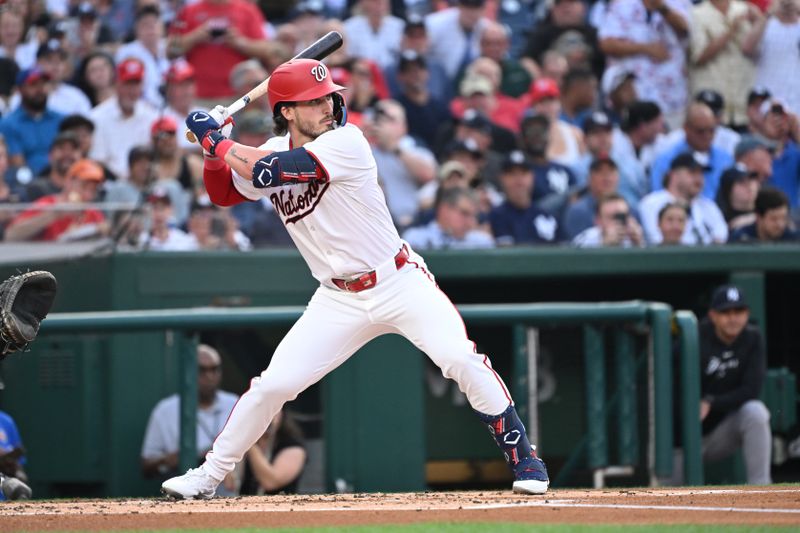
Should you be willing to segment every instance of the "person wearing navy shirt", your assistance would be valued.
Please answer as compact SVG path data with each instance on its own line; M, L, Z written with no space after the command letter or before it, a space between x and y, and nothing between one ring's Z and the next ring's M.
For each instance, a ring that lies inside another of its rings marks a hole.
M529 162L521 151L511 151L503 161L500 181L505 197L505 202L491 210L489 217L496 244L501 245L555 243L561 239L557 218L537 206L532 200L535 183L534 176Z
M740 228L731 234L728 242L735 243L797 242L798 238L798 233L789 227L789 201L786 195L780 190L770 187L764 187L758 192L755 203L756 222Z
M766 183L781 190L787 195L790 210L797 210L800 205L800 148L792 137L791 124L792 120L797 120L780 101L774 99L763 102L761 111L763 116L763 135L776 146L773 155L772 174Z
M397 80L399 84L399 93L396 100L405 108L409 134L416 139L420 140L430 149L434 149L437 137L437 133L442 125L450 122L452 117L446 103L434 97L429 91L428 84L429 73L425 58L411 49L402 51L397 67Z
M716 116L706 103L698 102L693 102L689 107L684 125L685 139L676 143L660 153L653 163L650 178L652 191L663 189L663 177L668 172L672 161L677 155L687 152L694 153L697 159L703 161L705 182L702 195L713 201L715 199L722 172L735 164L732 155L717 146L712 144L717 126Z
M548 117L540 113L530 110L524 116L521 122L521 136L523 152L530 162L535 178L536 185L532 193L532 200L546 205L547 209L554 212L564 207L569 194L577 185L576 177L568 167L549 160L546 155L549 142L550 121Z
M64 116L47 108L47 99L51 89L49 76L37 66L22 71L17 75L16 82L21 98L20 106L4 118L0 123L0 131L6 139L11 167L28 167L34 175L38 175L48 164L49 147L57 135L59 126Z
M14 494L6 494L7 488L13 487L8 482L9 478L14 478L24 483L28 479L23 467L26 461L23 445L18 428L12 417L4 411L0 411L0 500L15 499L21 496ZM30 497L30 488L26 486L27 495L21 497ZM18 487L19 483L13 486Z

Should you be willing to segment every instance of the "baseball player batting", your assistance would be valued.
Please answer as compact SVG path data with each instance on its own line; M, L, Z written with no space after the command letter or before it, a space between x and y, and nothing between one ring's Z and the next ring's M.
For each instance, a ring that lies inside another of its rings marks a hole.
M536 456L507 388L485 355L477 353L475 345L467 336L464 322L447 296L440 290L422 258L400 238L388 211L368 141L357 127L346 123L347 114L341 86L334 84L326 66L314 59L294 59L276 68L269 82L268 95L278 135L257 149L232 142L219 130L227 117L218 111L190 113L185 122L204 148L204 181L211 200L223 207L267 197L271 201L314 276L320 283L305 311L278 346L266 370L252 380L249 390L242 395L201 466L162 483L162 492L177 499L211 498L217 486L262 434L281 407L344 362L363 345L382 334L400 333L430 357L446 377L455 380L482 422L487 425L514 473L513 491L540 495L548 490L549 480L544 462ZM269 276L269 265L265 263L262 275Z

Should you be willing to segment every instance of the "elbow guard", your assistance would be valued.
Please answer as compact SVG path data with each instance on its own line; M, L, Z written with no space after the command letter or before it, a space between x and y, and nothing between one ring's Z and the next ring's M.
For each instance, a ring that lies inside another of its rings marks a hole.
M324 182L328 180L328 175L320 163L308 152L303 148L277 152L268 155L257 161L253 168L252 181L255 188L275 187L287 184L308 183L313 181Z

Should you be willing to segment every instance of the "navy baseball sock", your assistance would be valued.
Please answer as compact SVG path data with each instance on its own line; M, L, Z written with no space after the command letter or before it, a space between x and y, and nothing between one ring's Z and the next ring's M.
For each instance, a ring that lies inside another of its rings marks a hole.
M495 416L487 415L476 411L481 421L487 424L490 432L503 452L506 460L513 472L517 480L536 479L544 481L548 479L546 469L543 462L538 458L528 439L526 430L513 405L509 406L503 413Z

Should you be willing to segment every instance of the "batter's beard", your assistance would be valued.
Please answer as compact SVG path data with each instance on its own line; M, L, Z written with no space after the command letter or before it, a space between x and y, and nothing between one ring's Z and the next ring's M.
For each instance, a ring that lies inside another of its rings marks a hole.
M302 135L311 139L315 139L324 133L325 133L334 129L333 121L327 124L322 124L318 125L316 129L311 125L304 122L298 121L296 124L297 129Z

